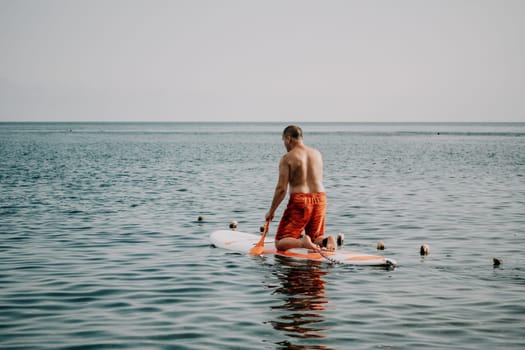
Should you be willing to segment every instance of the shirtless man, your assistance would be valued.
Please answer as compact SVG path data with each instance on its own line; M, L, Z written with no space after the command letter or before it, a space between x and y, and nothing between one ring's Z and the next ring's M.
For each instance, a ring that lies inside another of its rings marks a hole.
M275 245L278 250L286 250L292 248L318 249L324 247L329 250L334 251L336 246L335 239L330 236L324 239L326 207L326 196L323 184L323 162L321 153L317 150L307 146L303 143L302 130L299 126L291 125L284 129L282 137L287 153L281 158L279 166L279 176L271 206L266 215L266 220L272 220L276 210L286 196L289 186L290 194L289 202L280 222L275 239ZM305 235L301 236L304 230Z

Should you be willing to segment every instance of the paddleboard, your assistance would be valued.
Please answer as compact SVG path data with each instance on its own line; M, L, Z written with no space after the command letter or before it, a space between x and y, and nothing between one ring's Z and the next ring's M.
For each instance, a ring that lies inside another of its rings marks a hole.
M343 249L339 249L334 252L323 251L323 253L309 251L308 249L297 248L281 251L276 250L274 240L266 237L264 245L263 255L275 255L300 260L310 260L317 261L336 262L342 264L368 266L396 266L397 264L395 260L381 256L366 254L358 252L347 251ZM219 230L214 232L210 236L210 241L214 246L236 252L249 254L248 253L257 243L262 236L256 234L227 230Z

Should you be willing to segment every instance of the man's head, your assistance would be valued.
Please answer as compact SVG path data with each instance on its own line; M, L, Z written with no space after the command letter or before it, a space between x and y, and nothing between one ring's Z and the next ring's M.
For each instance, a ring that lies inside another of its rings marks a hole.
M294 125L290 125L284 129L282 137L285 146L287 150L288 151L289 151L294 148L296 144L302 142L302 136L303 138L302 129L298 126Z
M294 125L290 125L286 127L283 132L283 138L287 137L285 136L289 136L292 138L297 140L303 137L302 129L298 126Z

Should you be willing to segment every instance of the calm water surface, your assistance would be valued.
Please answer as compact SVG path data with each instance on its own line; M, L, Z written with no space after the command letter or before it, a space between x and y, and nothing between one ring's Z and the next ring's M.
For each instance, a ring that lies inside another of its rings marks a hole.
M211 247L207 238L212 231L227 228L232 219L239 221L239 230L257 232L270 203L276 181L278 161L284 151L280 136L284 124L116 124L0 123L0 348L5 349L330 349L521 349L525 348L525 230L525 124L304 124L305 142L322 150L325 160L325 184L329 200L327 231L346 234L346 248L376 254L376 241L385 241L384 254L399 261L396 269L308 264L273 258L248 257ZM431 256L419 257L419 246L424 243L430 246ZM504 259L501 267L493 267L493 256ZM270 228L270 235L275 234L276 222Z

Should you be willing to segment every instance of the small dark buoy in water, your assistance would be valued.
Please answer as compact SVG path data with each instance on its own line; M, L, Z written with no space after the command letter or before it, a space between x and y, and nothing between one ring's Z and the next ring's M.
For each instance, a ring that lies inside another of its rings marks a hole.
M197 221L201 222L205 219L204 218L203 216L198 216Z
M503 262L503 260L499 258L493 258L493 266L495 267L499 267Z
M384 242L383 241L379 241L378 243L377 241L377 250L384 250L385 248Z
M337 238L337 244L340 248L343 245L344 241L344 234L342 233L338 233Z
M425 256L429 255L430 251L430 249L428 245L427 244L423 244L422 246L421 244L420 250L420 254L421 256Z
M235 230L236 230L238 225L237 223L238 222L234 220L234 221L231 222L229 226L230 229Z
M440 135L440 132L437 132L437 135Z

